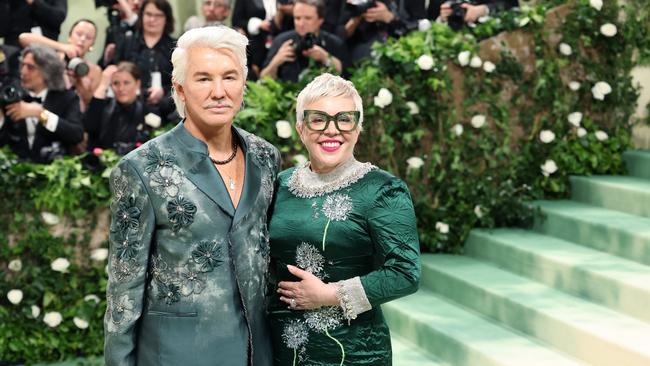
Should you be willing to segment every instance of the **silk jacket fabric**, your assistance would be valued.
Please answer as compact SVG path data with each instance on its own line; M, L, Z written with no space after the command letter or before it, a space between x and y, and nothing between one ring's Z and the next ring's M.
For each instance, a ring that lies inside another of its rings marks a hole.
M269 226L271 242L271 265L277 281L297 281L286 269L287 264L295 265L330 283L359 277L365 296L372 307L348 322L344 317L340 307L325 307L309 311L290 310L274 291L269 312L274 350L274 364L278 366L297 365L348 365L392 365L390 335L379 304L416 292L420 276L419 244L413 205L407 186L403 181L382 170L373 169L348 186L310 198L301 198L290 191L292 168L279 175L276 197Z
M175 128L126 155L112 171L110 181L112 193L109 260L109 281L107 287L107 309L104 322L105 332L105 357L107 366L122 365L156 366L203 365L270 365L272 356L265 311L269 252L266 218L273 193L273 184L280 166L280 154L273 146L261 139L240 129L233 129L245 153L246 168L244 185L239 206L235 209L218 172L209 158L206 144L192 136L180 122Z

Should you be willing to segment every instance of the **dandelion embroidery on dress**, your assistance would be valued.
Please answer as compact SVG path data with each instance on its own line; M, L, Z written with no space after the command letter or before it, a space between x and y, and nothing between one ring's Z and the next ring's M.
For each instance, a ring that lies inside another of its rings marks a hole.
M222 248L223 242L215 240L210 241L202 240L191 253L191 258L199 267L202 272L209 272L219 265L223 262L222 253Z
M194 214L196 213L197 209L193 203L182 196L174 197L174 198L167 203L168 218L172 224L172 232L178 232L182 228L189 226L193 223Z
M341 326L343 322L343 314L341 308L337 306L329 306L325 307L322 307L318 309L305 312L304 316L305 322L309 328L318 333L323 333L337 344L340 348L342 357L341 358L340 366L344 365L345 357L345 351L343 346L337 339L330 335L329 331Z
M324 271L325 259L315 246L305 242L302 242L298 247L296 251L296 262L297 266L306 271L321 279L321 280L327 277Z
M322 208L323 212L328 219L327 223L324 230L322 244L322 249L324 252L325 248L327 234L331 221L342 221L347 220L347 216L351 211L353 206L352 204L352 200L349 195L337 193L328 196L324 201Z
M300 355L299 360L303 359L302 355L305 353L305 345L308 340L308 330L306 326L299 320L291 320L285 324L283 331L282 337L283 341L287 347L293 350L294 354L293 362L293 366L295 366L299 355Z
M175 166L165 166L151 174L150 181L150 185L155 193L163 197L173 198L179 194L180 188L183 178L183 172Z

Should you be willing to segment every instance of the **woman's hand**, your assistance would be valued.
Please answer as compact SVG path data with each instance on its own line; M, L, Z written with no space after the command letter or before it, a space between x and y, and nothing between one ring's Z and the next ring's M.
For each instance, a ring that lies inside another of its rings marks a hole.
M147 103L152 104L157 104L161 100L164 95L164 91L162 87L153 86L147 89L148 94Z
M305 310L316 309L325 306L335 306L340 305L336 296L336 285L323 283L320 279L310 273L292 265L287 265L289 272L301 280L296 282L283 281L279 283L277 292L281 294L280 300L288 304L291 309L296 310Z

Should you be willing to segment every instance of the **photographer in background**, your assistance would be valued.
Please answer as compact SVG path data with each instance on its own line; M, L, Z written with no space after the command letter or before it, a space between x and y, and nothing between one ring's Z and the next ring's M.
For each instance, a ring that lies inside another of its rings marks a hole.
M60 28L67 15L67 0L2 0L5 4L2 9L6 11L6 4L8 1L8 14L0 19L9 23L0 25L0 37L4 37L5 44L19 46L18 41L18 36L22 33L29 32L41 35L53 40L57 40L60 32Z
M432 0L427 11L427 18L448 24L454 30L459 30L465 24L471 24L476 22L479 18L502 11L510 9L518 6L518 0L479 0L475 1L455 0Z
M342 40L338 37L321 29L325 14L325 4L323 0L295 0L293 15L295 30L282 33L275 38L272 44L260 75L261 77L268 76L272 78L287 81L297 81L301 72L309 67L311 59L323 66L332 68L340 73L347 58L345 46Z
M106 31L106 39L102 55L98 63L105 66L109 63L104 61L113 59L117 46L123 42L126 37L132 35L136 30L136 26L139 18L138 15L140 7L140 0L95 0L95 8L106 7L109 25Z
M87 19L80 19L73 24L70 30L67 43L58 42L42 36L31 33L24 33L19 36L20 44L24 47L34 44L43 44L59 52L66 65L66 85L68 89L74 88L80 99L80 107L82 112L85 111L94 91L99 84L101 77L101 68L97 65L86 60L85 57L94 44L96 37L97 29L95 23Z
M48 163L66 153L66 148L79 143L84 137L78 98L73 91L65 90L63 75L64 65L53 49L39 45L30 45L21 52L20 74L21 84L25 91L17 90L10 95L18 97L12 100L0 100L3 110L0 114L0 146L9 145L19 158L36 163ZM6 97L8 93L2 93L2 97Z
M203 0L202 3L201 10L202 16L195 15L188 18L185 23L184 28L185 31L196 28L210 26L222 25L229 15L231 6L230 0Z
M352 63L356 64L361 60L369 56L371 51L371 47L374 42L385 43L388 37L400 37L412 30L417 29L418 25L418 18L424 14L424 0L347 0L342 12L337 33L346 39Z

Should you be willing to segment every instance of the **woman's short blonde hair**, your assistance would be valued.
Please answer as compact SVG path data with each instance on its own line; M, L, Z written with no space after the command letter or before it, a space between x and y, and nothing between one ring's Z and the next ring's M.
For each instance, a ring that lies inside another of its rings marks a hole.
M233 51L242 69L242 75L245 83L248 74L246 47L249 41L245 36L233 29L225 26L211 26L209 27L195 28L184 33L177 41L177 46L172 53L171 59L173 67L172 74L172 81L180 85L184 83L187 75L188 61L188 51L192 48L206 47L216 49L224 48ZM175 89L172 86L172 97L174 101L178 112L181 117L185 118L185 104L178 95Z
M339 76L328 73L325 73L313 79L300 93L297 98L296 114L296 124L301 125L303 121L305 106L310 104L324 97L345 97L352 98L355 105L356 110L360 112L360 117L358 126L362 130L363 114L363 107L361 98L353 83Z

